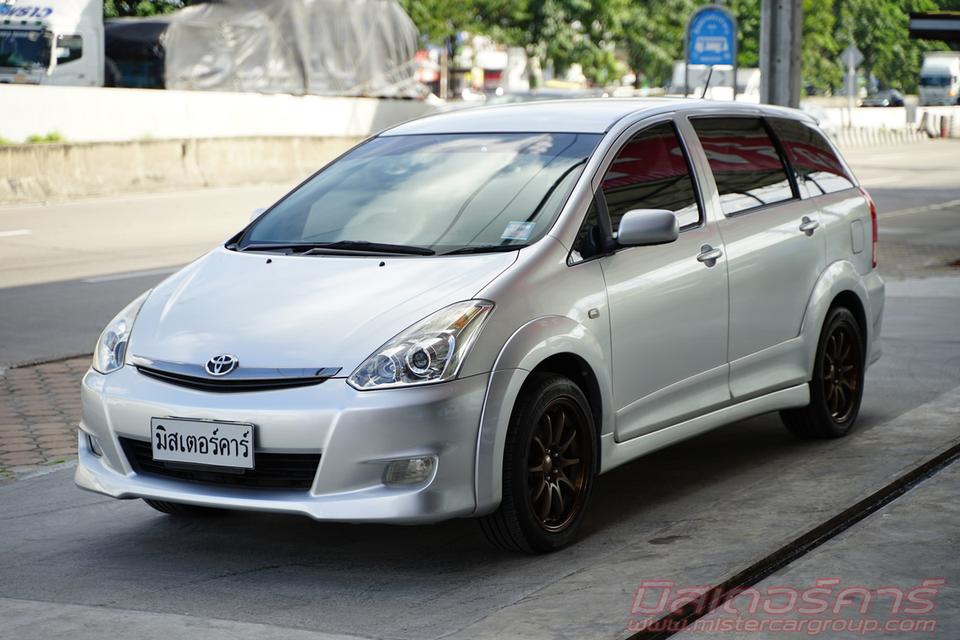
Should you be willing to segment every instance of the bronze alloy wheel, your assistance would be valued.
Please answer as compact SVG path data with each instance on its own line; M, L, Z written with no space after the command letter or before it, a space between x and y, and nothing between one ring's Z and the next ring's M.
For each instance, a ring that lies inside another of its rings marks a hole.
M585 457L593 454L590 444L591 435L578 407L570 398L558 397L544 408L534 429L528 450L528 491L533 510L541 527L547 532L560 532L577 518L585 502L587 485L589 481L590 466Z
M859 382L861 378L859 351L855 341L859 339L853 335L845 325L837 325L827 339L822 362L823 394L832 418L838 423L845 423L857 408L859 392Z

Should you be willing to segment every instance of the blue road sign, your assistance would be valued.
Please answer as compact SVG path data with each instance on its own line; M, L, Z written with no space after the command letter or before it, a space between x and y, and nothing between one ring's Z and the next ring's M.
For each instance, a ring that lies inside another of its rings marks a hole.
M735 21L731 14L722 7L714 6L707 6L697 11L691 19L688 26L688 63L694 65L734 65L736 52L736 26Z

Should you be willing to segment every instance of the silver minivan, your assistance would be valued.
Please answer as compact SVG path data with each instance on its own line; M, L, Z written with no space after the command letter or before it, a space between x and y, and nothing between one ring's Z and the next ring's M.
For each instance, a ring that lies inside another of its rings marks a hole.
M83 383L77 485L116 498L139 498L168 515L191 515L217 508L297 513L321 520L417 523L476 516L490 541L507 549L539 553L563 547L577 535L597 475L667 445L743 418L778 410L787 428L801 437L834 438L847 434L858 416L866 367L877 359L885 288L876 268L876 208L814 121L799 111L763 106L686 100L607 99L533 103L457 111L407 122L372 137L323 168L229 239L128 305L104 330Z

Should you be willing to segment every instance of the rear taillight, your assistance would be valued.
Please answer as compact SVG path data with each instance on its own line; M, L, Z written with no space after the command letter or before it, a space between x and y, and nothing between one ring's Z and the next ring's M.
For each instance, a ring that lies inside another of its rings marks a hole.
M861 186L859 190L865 198L868 204L870 212L872 232L872 267L876 269L878 262L878 228L877 211L875 203L866 190Z

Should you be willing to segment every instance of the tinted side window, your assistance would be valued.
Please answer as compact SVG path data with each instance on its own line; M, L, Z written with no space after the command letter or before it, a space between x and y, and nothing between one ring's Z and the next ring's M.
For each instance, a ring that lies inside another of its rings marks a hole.
M808 195L812 196L835 192L853 187L853 181L829 144L820 132L801 122L783 119L770 119L770 123L782 145L799 182L806 185Z
M691 120L706 154L719 191L722 210L728 215L756 207L793 199L792 188L782 160L760 118L702 118Z
M602 184L602 189L610 215L612 229L616 230L624 213L634 209L666 209L676 213L681 229L698 225L701 219L701 213L687 160L673 124L667 121L640 132L622 147L608 169Z

